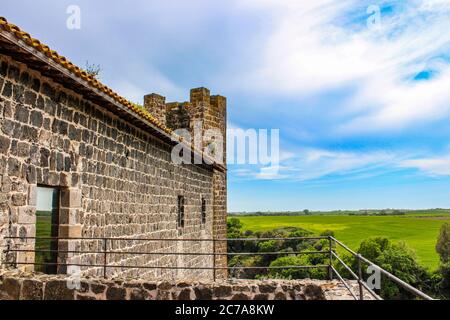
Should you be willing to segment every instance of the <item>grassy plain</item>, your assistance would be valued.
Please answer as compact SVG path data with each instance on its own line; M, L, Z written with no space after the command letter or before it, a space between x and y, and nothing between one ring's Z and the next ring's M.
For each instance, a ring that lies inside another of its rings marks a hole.
M405 241L409 247L415 250L419 261L422 265L432 270L437 268L439 261L438 254L434 251L439 230L442 224L446 222L450 222L450 216L449 212L428 214L424 211L405 215L397 216L352 216L340 214L332 215L288 216L237 216L243 224L243 230L261 231L265 231L281 227L299 227L313 232L317 234L325 230L333 230L337 239L339 239L353 249L357 249L361 241L369 237L382 236L394 241Z

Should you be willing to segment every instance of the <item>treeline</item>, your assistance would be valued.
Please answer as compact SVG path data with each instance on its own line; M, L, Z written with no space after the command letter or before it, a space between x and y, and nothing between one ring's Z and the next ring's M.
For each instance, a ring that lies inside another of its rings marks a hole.
M245 212L230 212L228 216L237 216L235 217L244 216L302 216L325 215L339 215L362 216L391 216L411 214L424 214L424 215L436 213L442 214L446 214L450 213L450 209L445 209L435 208L437 209L421 210L393 209L384 209L376 210L378 209L356 210L345 210L323 211L311 211L307 209L300 211L283 211L277 212L267 211Z
M234 255L229 259L230 275L237 278L256 279L273 278L296 279L309 278L323 280L328 279L328 269L319 266L329 264L329 239L309 240L263 240L259 241L245 240L245 238L290 238L318 236L307 230L293 227L281 228L263 232L254 232L247 230L242 230L242 225L238 218L231 218L228 222L228 238L243 238L243 240L235 241L229 241L228 248L229 253L257 253L257 255ZM356 251L371 261L418 289L438 298L450 298L450 225L446 223L442 227L437 241L436 250L440 257L440 268L435 271L430 271L419 264L414 251L403 242L393 243L385 238L380 237L364 239ZM382 275L381 280L381 287L378 292L384 299L409 299L413 298L410 294ZM351 254L340 254L344 262L351 267L353 271L357 270L357 261ZM348 279L352 278L348 271L340 263L333 263L339 273ZM279 268L279 267L311 266L315 268L304 269L300 268ZM273 269L246 269L249 267L278 267ZM333 231L324 231L321 236L334 236ZM319 254L303 254L311 251L324 251Z

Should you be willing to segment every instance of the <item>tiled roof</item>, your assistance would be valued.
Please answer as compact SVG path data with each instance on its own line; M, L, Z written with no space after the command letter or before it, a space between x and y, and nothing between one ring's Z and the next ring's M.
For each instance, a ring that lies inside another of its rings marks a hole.
M137 115L148 121L168 134L172 134L172 131L159 121L146 110L127 100L99 81L93 76L88 74L86 71L75 65L66 58L31 36L27 33L23 31L17 26L8 22L6 18L0 16L0 28L11 34L19 40L23 41L24 43L40 52L58 64L77 77L89 83L90 86L99 90L107 95L117 102L129 109Z

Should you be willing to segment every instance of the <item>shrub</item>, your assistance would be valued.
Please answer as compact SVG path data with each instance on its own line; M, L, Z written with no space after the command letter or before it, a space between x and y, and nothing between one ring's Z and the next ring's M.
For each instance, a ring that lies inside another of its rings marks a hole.
M440 261L444 264L448 263L450 260L450 226L448 223L444 223L441 228L436 246L436 250L440 257Z
M321 236L325 236L329 237L327 236L335 237L335 234L333 230L325 230L321 232L320 235Z
M227 227L228 233L240 232L240 231L243 226L241 221L237 218L230 218L232 219L228 219L227 223Z
M378 258L385 250L389 248L391 244L387 238L377 237L372 237L374 238L369 238L362 241L357 251L363 256L368 259L375 263L377 262L375 262Z
M269 275L274 278L295 279L302 279L306 278L317 279L326 279L328 276L328 271L323 268L310 268L306 269L302 268L288 268L284 269L272 269L269 271ZM293 266L311 266L324 263L322 260L316 256L315 257L308 255L292 255L290 256L279 257L270 264L270 267Z
M429 282L429 276L427 273L426 269L419 265L415 254L403 241L398 244L394 244L387 247L380 255L377 260L378 265L419 290L423 290L427 289L427 282ZM384 298L393 299L411 298L412 297L391 281L383 278L385 280L382 282L381 293Z
M290 268L288 269L272 269L269 271L269 275L274 278L296 279L309 278L309 273L307 269L295 268ZM287 256L278 258L270 264L270 267L297 266L303 266L309 264L308 260L306 256L295 256Z
M380 237L373 237L362 241L357 251L361 255L380 267L420 290L427 291L432 290L433 285L432 276L418 262L414 251L407 247L405 243L401 242L397 244L391 243L388 239ZM411 299L413 296L383 275L381 277L381 287L379 294L386 299ZM346 264L350 266L353 271L358 271L357 259L351 255L347 255L342 258ZM336 267L339 273L346 278L352 278L346 269L339 263ZM363 272L367 265L363 262ZM371 276L362 274L364 278Z
M438 270L440 277L439 290L446 296L450 296L450 226L447 222L441 227L436 246L436 250L440 257L440 265Z

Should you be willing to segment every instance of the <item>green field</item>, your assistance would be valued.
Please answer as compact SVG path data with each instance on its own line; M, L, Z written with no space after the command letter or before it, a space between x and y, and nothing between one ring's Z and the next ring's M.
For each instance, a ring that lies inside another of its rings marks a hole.
M337 215L288 216L233 216L240 219L243 224L242 230L265 231L281 227L297 227L312 231L317 234L325 230L333 230L337 239L348 245L353 249L357 249L361 241L369 237L378 236L386 237L393 241L405 241L411 248L415 250L419 261L422 265L432 270L436 269L439 262L439 258L435 250L436 241L441 225L446 222L450 222L450 213L438 215L434 214L429 215L413 214L402 216L359 216Z
M38 238L36 241L36 250L45 250L56 249L53 247L52 249L52 241L49 239L38 239L41 238L48 238L52 237L51 228L52 230L52 212L46 211L36 211L36 237ZM39 264L49 262L55 262L55 254L48 252L36 252L35 262ZM49 273L49 270L52 270L56 267L52 266L36 265L34 270L42 272Z

